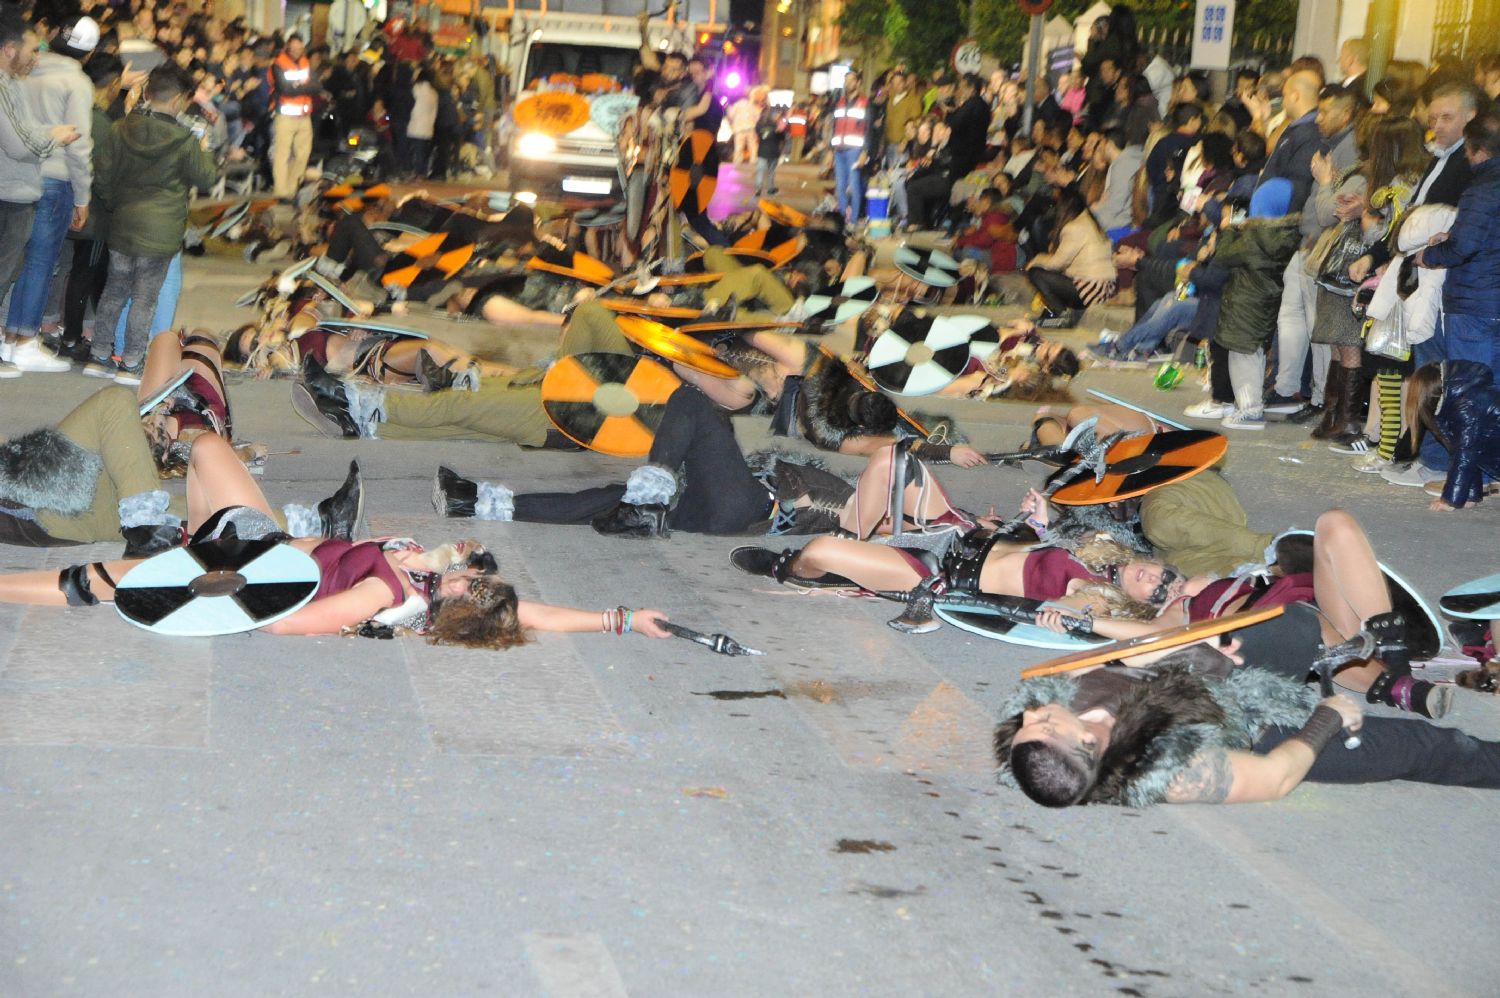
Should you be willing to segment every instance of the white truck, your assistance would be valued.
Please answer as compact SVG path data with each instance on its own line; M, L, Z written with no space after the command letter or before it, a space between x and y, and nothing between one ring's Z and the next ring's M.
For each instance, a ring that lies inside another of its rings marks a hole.
M638 19L625 13L597 13L601 9L621 12L626 0L555 0L540 10L516 10L511 16L500 58L509 76L510 110L513 115L529 97L556 93L571 94L588 104L589 118L571 129L527 127L524 110L513 122L507 147L511 189L538 195L606 198L620 195L614 132L622 112L632 104L632 73L639 59L640 33ZM718 6L728 7L728 0L688 0L676 21L654 18L649 27L651 43L658 51L692 52L702 36L717 37L725 27L711 20ZM687 19L697 13L703 20Z

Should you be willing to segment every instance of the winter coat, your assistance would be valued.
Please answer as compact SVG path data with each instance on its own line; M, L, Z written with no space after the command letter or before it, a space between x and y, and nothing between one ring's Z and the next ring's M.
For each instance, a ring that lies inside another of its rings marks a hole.
M168 115L148 110L130 114L113 125L104 141L96 162L94 197L111 212L109 244L112 251L131 256L173 256L180 250L186 227L191 189L208 190L218 181L216 162L187 128Z
M49 125L65 123L73 125L79 132L80 138L67 146L57 148L40 166L43 179L67 181L71 184L75 207L90 204L94 88L76 60L53 52L43 52L38 55L35 67L22 84L34 118Z
M1299 214L1272 218L1256 218L1222 230L1214 254L1215 262L1229 270L1230 276L1224 290L1214 340L1225 349L1244 354L1252 354L1266 346L1275 334L1283 289L1283 273L1300 244Z
M1470 186L1459 199L1456 218L1446 241L1423 251L1423 262L1430 267L1447 268L1448 272L1443 289L1443 306L1445 313L1493 318L1500 314L1500 159L1489 159L1475 166Z
M68 238L78 240L106 240L108 235L110 213L104 204L97 198L92 198L88 217L82 229L68 232ZM102 108L95 106L92 111L91 134L100 137L100 141L93 148L91 173L97 173L104 140L112 129L114 122Z
M1436 425L1447 440L1452 456L1442 498L1449 504L1457 507L1481 501L1485 477L1500 478L1500 389L1494 384L1494 374L1489 366L1471 361L1446 361L1444 365L1443 394L1435 414Z
M1416 288L1403 298L1401 292L1403 267L1411 254L1427 246L1432 235L1449 230L1455 217L1455 210L1449 205L1436 203L1415 207L1401 222L1397 235L1398 252L1390 261L1365 312L1376 328L1388 323L1399 321L1404 329L1407 341L1413 345L1427 341L1434 335L1441 310L1441 298L1446 270L1414 267Z

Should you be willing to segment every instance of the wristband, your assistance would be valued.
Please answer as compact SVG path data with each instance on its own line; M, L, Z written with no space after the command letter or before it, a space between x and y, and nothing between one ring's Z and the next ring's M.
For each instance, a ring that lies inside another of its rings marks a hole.
M924 440L913 444L909 450L911 454L920 456L923 460L933 463L947 463L951 461L951 453L954 448L950 445L935 444Z
M1317 755L1341 730L1344 724L1341 715L1331 707L1321 703L1314 711L1302 728L1292 737L1305 743Z

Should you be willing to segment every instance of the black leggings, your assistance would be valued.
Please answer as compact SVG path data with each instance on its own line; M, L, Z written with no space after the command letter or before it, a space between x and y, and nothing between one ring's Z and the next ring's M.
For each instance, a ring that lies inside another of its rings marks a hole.
M739 447L728 415L694 387L682 386L670 396L647 461L685 475L686 486L668 519L670 528L692 533L743 534L767 526L771 503L767 490L752 474ZM611 485L570 493L534 493L515 496L515 521L582 524L614 507L624 497L624 485Z
M1075 309L1083 309L1087 307L1074 281L1065 274L1033 266L1025 271L1025 275L1042 299L1045 306L1051 313L1058 314Z
M104 242L95 240L71 240L72 256L64 293L64 331L66 340L73 341L81 340L84 321L91 306L96 309L108 275L108 252Z
M344 214L335 223L330 234L327 255L336 262L347 266L351 264L358 270L378 279L379 275L376 271L377 260L383 253L382 248L361 218L352 214Z

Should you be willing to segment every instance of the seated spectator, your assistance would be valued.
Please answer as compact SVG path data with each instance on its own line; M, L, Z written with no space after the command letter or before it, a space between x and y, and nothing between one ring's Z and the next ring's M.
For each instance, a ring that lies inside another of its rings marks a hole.
M1092 166L1104 174L1104 185L1099 199L1091 204L1092 214L1098 225L1112 240L1118 240L1133 229L1132 198L1136 175L1143 165L1144 151L1141 145L1130 143L1123 128L1103 133L1096 147Z
M1033 257L1027 265L1026 276L1036 291L1042 307L1037 325L1043 328L1069 328L1076 326L1087 306L1110 298L1115 292L1115 270L1109 241L1075 189L1064 187L1058 192L1055 221L1047 252Z
M958 235L954 245L960 259L975 259L992 271L1007 271L1015 269L1015 235L1011 215L1002 208L1001 201L1008 190L1009 178L1002 173L997 175L996 181L1004 185L1004 190L989 188L976 193L969 199L967 227Z

